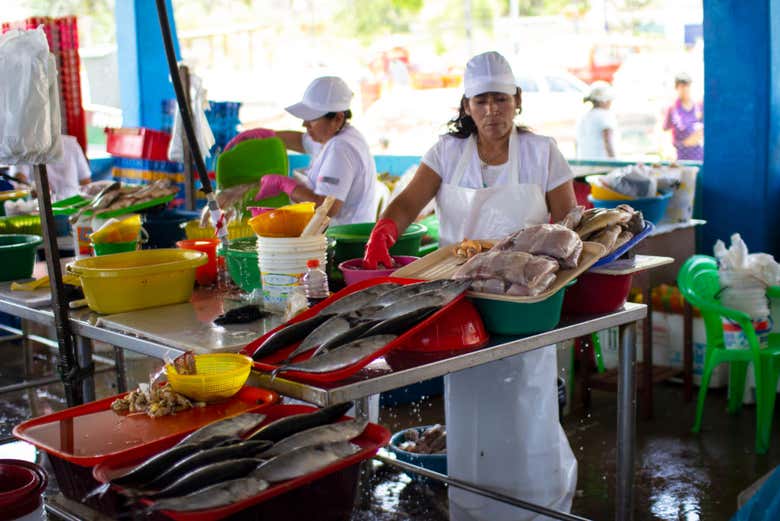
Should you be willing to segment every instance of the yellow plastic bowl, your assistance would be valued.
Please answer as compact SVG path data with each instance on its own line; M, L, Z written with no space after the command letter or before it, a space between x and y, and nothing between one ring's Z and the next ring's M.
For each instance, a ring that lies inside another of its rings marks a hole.
M300 204L289 205L263 213L249 219L248 223L258 236L267 237L298 237L302 233L306 226L313 216L315 211L315 203L298 203Z
M193 220L186 223L185 228L186 238L190 240L205 239L215 238L215 229L210 226L201 228L198 220ZM253 229L249 226L245 220L239 221L234 220L229 222L228 227L228 237L231 241L237 239L251 237L255 236Z
M195 277L195 269L208 261L207 255L197 251L177 249L159 249L155 250L144 250L107 255L77 260L68 266L69 271L79 276L89 308L99 313L109 314L186 302L191 298Z
M177 373L171 364L166 364L165 370L169 383L175 391L196 401L211 402L229 398L238 392L243 386L248 378L253 363L251 358L240 354L220 353L195 355L196 375L181 375Z
M632 200L636 198L628 196L615 191L603 185L600 179L603 176L587 176L586 180L589 184L591 188L591 194L595 199L604 200Z

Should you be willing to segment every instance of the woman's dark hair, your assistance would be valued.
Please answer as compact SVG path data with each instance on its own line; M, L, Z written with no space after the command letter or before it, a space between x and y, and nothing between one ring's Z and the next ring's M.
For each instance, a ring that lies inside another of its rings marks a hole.
M468 100L464 94L461 100L459 108L459 112L458 116L449 121L447 125L448 135L462 139L478 133L477 127L472 117L466 114L465 110L465 106ZM525 126L517 126L517 133L530 132L529 128ZM521 91L519 87L516 94L519 98ZM521 107L518 105L518 115L521 111Z
M330 112L326 113L323 117L330 120L336 118L338 114L343 113L344 115L344 121L342 125L339 129L340 132L343 128L350 120L352 116L352 113L350 109L345 110L347 111L334 112Z

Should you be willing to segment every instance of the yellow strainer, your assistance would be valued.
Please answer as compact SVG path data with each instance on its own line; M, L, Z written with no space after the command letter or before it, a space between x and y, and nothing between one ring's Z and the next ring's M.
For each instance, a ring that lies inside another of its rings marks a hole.
M244 355L228 353L195 355L196 375L180 375L170 364L166 364L165 369L168 380L175 391L196 401L211 402L231 397L241 389L248 378L252 365L252 359Z

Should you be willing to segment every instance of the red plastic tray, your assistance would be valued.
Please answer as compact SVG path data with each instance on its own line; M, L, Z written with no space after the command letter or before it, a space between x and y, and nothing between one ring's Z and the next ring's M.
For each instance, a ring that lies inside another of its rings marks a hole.
M272 498L320 479L328 475L357 464L374 456L378 450L389 442L390 432L383 427L370 423L362 434L351 442L363 448L358 453L330 465L320 471L274 485L250 498L232 505L210 510L186 512L163 511L166 516L178 521L205 521L221 519L266 501ZM174 445L179 439L170 439L166 444L138 455L135 461L118 463L113 460L106 461L96 466L93 471L94 478L103 483L135 466L154 454ZM300 405L277 405L265 411L267 418L264 424L286 416L315 411L315 407ZM143 499L142 504L151 505L151 501ZM341 421L352 419L344 416Z
M383 348L352 365L336 371L318 374L293 371L285 371L280 374L285 378L320 383L340 381L354 374L374 360L383 356L397 347L406 345L411 338L446 314L466 297L464 293L423 321L399 336ZM297 316L287 323L276 328L244 347L242 353L251 356L256 350L270 335L286 326L306 319L315 315L322 309L333 302L362 289L385 282L394 282L402 284L409 284L421 281L414 279L391 277L381 277L364 281L349 286L329 298ZM278 368L281 361L285 360L298 344L294 344L265 357L262 362L255 361L254 367L260 371L271 372ZM305 353L295 358L295 362L308 359L311 353Z
M233 397L225 401L191 409L171 416L152 418L143 413L128 414L118 414L111 409L111 403L122 394L23 422L12 430L16 437L34 445L44 451L72 463L83 466L92 466L109 459L113 461L129 461L141 454L156 450L213 421L247 412L261 412L279 401L279 395L269 390L253 387L244 387Z

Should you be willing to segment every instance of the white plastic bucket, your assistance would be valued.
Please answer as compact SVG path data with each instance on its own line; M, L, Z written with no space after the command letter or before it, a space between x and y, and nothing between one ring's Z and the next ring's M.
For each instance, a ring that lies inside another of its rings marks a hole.
M738 323L734 322L727 318L722 317L724 344L727 349L750 349L746 335ZM753 324L758 342L761 349L768 347L768 337L772 329L772 318L768 316L761 319L754 319Z
M266 308L278 311L284 310L288 296L296 286L301 284L308 260L318 259L323 270L327 263L327 241L324 235L312 238L272 238L258 237L258 261L261 275L263 299Z

